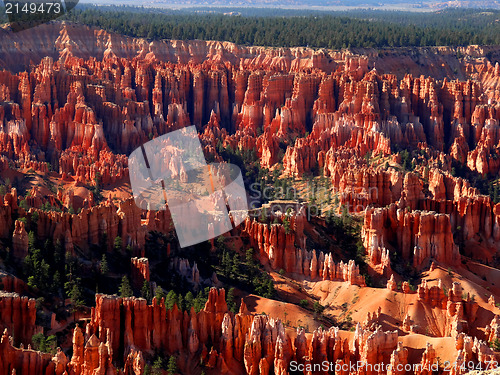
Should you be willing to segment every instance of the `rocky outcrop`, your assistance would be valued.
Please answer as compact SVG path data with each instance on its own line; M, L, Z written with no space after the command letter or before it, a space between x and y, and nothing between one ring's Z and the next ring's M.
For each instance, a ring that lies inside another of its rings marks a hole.
M92 309L91 321L87 329L89 334L94 334L102 340L103 336L109 331L110 338L109 345L112 350L112 355L115 360L123 355L127 356L131 349L147 352L154 350L164 350L168 352L175 352L188 347L194 352L209 339L218 341L221 335L217 332L227 312L224 290L219 291L212 289L204 309L197 315L193 309L190 313L182 312L176 305L172 310L166 311L164 301L153 300L153 304L148 306L146 300L134 298L121 298L103 295L96 295L96 307ZM124 344L124 352L120 353L120 344L123 340ZM120 328L124 326L124 331Z
M373 365L379 363L390 363L390 359L393 353L398 347L398 336L397 331L391 332L384 332L379 329L375 330L374 332L363 330L359 324L357 325L352 346L353 351L359 353L359 360L364 363ZM366 373L369 374L376 374L378 371L367 366Z
M3 271L0 271L0 284L2 289L7 292L13 292L22 295L27 290L27 286L24 281L17 277L11 274L7 273Z
M110 345L110 338L109 331L103 336L102 341L93 334L85 338L81 328L77 325L73 332L73 353L70 361L68 362L64 355L56 355L52 360L62 369L67 368L67 374L84 374L88 375L97 374L105 374L117 372L112 363L112 349ZM66 362L67 366L63 363Z
M200 279L200 273L197 265L195 261L192 266L191 266L188 260L183 258L174 258L170 264L171 269L176 272L180 275L185 278L185 280L191 283L194 287L195 291L199 289L200 283L202 281L204 281Z
M417 369L416 373L420 375L427 374L438 366L439 366L438 359L436 353L436 351L431 343L427 343L425 350L422 355L420 362L421 366Z
M15 223L15 227L14 232L12 238L13 250L12 254L14 258L19 260L24 259L24 257L28 255L28 234L26 231L24 222L16 219Z
M495 369L495 364L491 365L490 361L496 362L494 351L484 341L473 338L461 332L455 339L456 347L458 351L457 358L457 364L463 365L467 369L467 362L476 363L477 368L480 368L484 370Z
M444 330L441 334L443 336L450 336L455 337L462 332L467 332L476 320L479 307L478 303L469 294L464 298L460 282L453 282L452 287L446 294L440 279L437 285L432 286L428 286L425 279L417 288L418 301L432 308L438 308L442 310L443 317L446 322Z
M13 227L13 223L12 214L14 207L17 207L17 192L13 188L11 193L6 193L2 200L0 198L0 203L4 202L0 206L0 234L1 238L8 239L11 233Z
M35 324L36 318L36 311L35 300L24 296L21 296L16 293L11 293L0 291L0 328L3 332L5 328L8 334L14 338L14 344L18 345L22 343L26 346L31 343L32 336L36 333L37 327Z
M39 375L46 374L53 374L55 370L55 365L51 360L50 354L43 353L32 350L29 345L27 349L14 347L12 337L7 334L8 330L5 329L0 340L0 374L6 375L26 373Z
M326 361L339 365L346 364L344 373L353 375L350 364L363 363L365 374L378 374L377 366L382 363L405 364L409 361L408 351L399 340L397 331L384 333L378 326L372 330L362 328L358 323L352 338L346 338L336 327L325 330L321 327L306 336L304 329L299 327L296 333L286 328L281 320L264 315L251 315L243 301L238 314L228 313L224 290L211 289L205 308L197 313L193 310L182 312L175 305L172 310L166 310L163 301L155 301L150 306L143 299L98 295L91 319L84 331L78 325L73 332L73 348L70 360L59 350L54 357L30 350L14 348L6 331L0 343L0 374L10 374L14 368L17 372L33 366L30 374L90 374L105 374L117 371L113 365L118 358L123 358L125 373L141 374L145 365L144 356L153 353L182 353L189 358L201 359L206 367L234 374L244 373L253 374L268 373L272 368L282 374L289 369L291 361L305 365L318 364ZM484 364L493 357L492 350L480 342L461 333L456 336L458 354ZM438 361L434 350L429 343L420 361L428 366ZM450 302L457 300L454 289L449 294ZM212 346L211 351L206 350L210 342ZM380 310L373 315L380 318ZM398 367L394 366L391 371L397 371Z
M485 331L486 341L489 342L495 342L495 340L500 340L500 316L496 315L495 315L490 324L486 326Z
M149 262L148 258L142 258L132 257L131 260L131 265L132 285L136 290L140 290L143 286L145 281L149 283L150 279L150 275Z
M386 254L389 246L397 250L404 260L412 261L415 269L422 269L430 264L431 259L449 265L455 265L459 263L460 257L458 246L454 243L449 215L423 211L410 211L406 209L398 208L394 203L385 208L366 209L365 220L362 230L363 243L370 257L375 264L379 258L378 254Z
M303 206L297 212L288 214L289 226L288 234L284 224L267 224L255 219L247 218L244 223L243 234L249 236L251 245L256 251L261 262L269 263L272 269L277 270L282 269L287 272L301 274L307 276L312 280L340 280L348 282L352 285L365 286L364 277L360 274L359 267L350 259L346 264L342 261L335 263L331 254L305 249L303 229L305 217L305 207ZM271 202L270 206L272 211L278 203ZM283 221L280 211L274 211ZM269 221L273 222L274 213Z
M50 238L55 243L59 241L71 247L76 245L85 250L92 245L100 244L102 238L107 238L107 246L110 251L113 247L115 238L120 236L124 246L143 247L145 242L145 237L148 230L158 230L169 234L173 229L172 224L165 215L165 211L148 214L149 219L144 224L141 220L142 210L135 205L133 198L129 198L115 203L110 200L89 208L83 208L77 215L66 212L50 212L31 208L27 214L29 221L35 212L38 217L36 234L39 239L44 240ZM14 246L14 254L19 254L19 259L27 253L27 237L24 222L17 220L12 238ZM10 212L11 208L5 206L5 212ZM5 222L9 223L12 219L5 218Z

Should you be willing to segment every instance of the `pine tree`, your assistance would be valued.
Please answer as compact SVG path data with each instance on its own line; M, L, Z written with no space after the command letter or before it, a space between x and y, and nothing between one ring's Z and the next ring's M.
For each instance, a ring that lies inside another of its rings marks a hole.
M152 374L155 375L161 375L163 372L163 362L162 358L158 357L155 361L152 367Z
M318 301L314 302L313 307L314 315L314 319L320 318L324 310L324 306L322 306Z
M161 286L157 286L155 289L155 297L157 301L157 303L160 303L161 299L166 299L167 296L165 292Z
M246 250L245 259L247 267L248 266L252 266L253 264L253 252L254 252L253 248L250 248Z
M119 288L119 292L120 296L124 298L127 297L131 297L133 296L133 292L128 279L126 276L123 276L121 284Z
M229 310L234 313L237 313L237 305L235 301L234 292L235 288L233 287L231 287L228 291L227 295L226 296L227 305Z
M199 291L194 301L194 306L195 310L197 313L201 311L204 307L206 300L206 299L203 294L202 291Z
M107 274L109 270L106 256L107 255L103 254L100 264L100 268L102 276Z
M119 236L117 236L114 240L114 245L113 247L116 252L120 252L122 249L122 238Z
M167 372L169 375L173 375L177 374L178 369L177 367L176 358L173 356L172 355L169 359L167 367Z
M32 341L34 349L43 352L47 353L54 354L56 353L57 341L57 339L55 335L51 335L47 337L45 337L43 333L39 333L32 336Z
M173 309L174 305L177 304L178 306L178 299L176 293L172 290L170 290L166 297L165 302L166 309L169 310Z
M80 279L78 278L75 280L72 279L72 275L68 275L68 279L71 281L66 282L64 286L65 286L66 293L70 300L72 307L72 311L74 315L78 309L83 305L82 295L82 291L80 285Z
M194 296L192 292L190 290L186 295L184 299L185 307L187 311L190 311L191 307L195 306L194 305Z
M266 207L264 207L261 209L260 222L262 223L266 223L267 221L267 211Z
M185 309L184 299L182 295L179 293L177 301L178 308L182 311L186 310Z
M53 278L52 285L52 289L54 293L58 293L60 289L61 285L61 275L59 271L55 271Z
M152 296L151 295L151 290L150 283L146 280L145 279L141 290L141 296L148 301L149 304L151 301Z
M274 283L272 278L268 278L267 282L266 283L266 290L265 297L268 298L273 298L275 293Z
M33 251L35 249L36 245L36 240L35 235L33 231L30 231L28 234L28 247L29 251Z
M231 267L231 277L234 278L238 276L240 272L239 268L240 264L240 258L238 254L239 253L235 253L233 259Z
M20 201L19 206L21 208L22 208L26 211L28 211L29 210L29 206L26 200L24 199Z
M217 237L216 242L216 248L221 252L225 251L226 247L225 246L225 237L221 235L222 236Z
M224 276L229 276L231 272L232 264L230 256L228 252L224 250L224 252L222 256L222 260L221 265L222 265L222 269Z
M289 234L291 231L290 221L288 215L285 215L283 219L283 226L286 234Z
M500 339L498 338L497 338L493 341L492 346L493 350L499 352L500 352Z
M64 262L64 256L65 250L61 243L62 242L58 239L55 243L54 250L54 261L57 267L62 271L63 266Z

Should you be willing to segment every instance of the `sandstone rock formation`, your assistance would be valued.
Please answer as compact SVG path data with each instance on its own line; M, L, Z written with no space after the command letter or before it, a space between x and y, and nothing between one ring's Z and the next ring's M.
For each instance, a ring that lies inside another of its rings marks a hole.
M31 343L31 336L36 333L36 327L35 323L36 319L36 313L35 300L24 296L20 296L16 293L11 293L0 291L0 327L2 331L7 330L7 333L14 338L14 344L18 345L22 343L26 346Z
M143 286L145 281L149 283L150 279L150 275L149 262L147 258L142 258L133 257L131 260L132 286L137 290L140 290Z
M318 253L314 250L310 251L305 248L304 243L300 244L303 237L302 230L305 211L303 206L298 213L292 215L290 219L290 227L294 229L288 233L282 224L273 224L269 225L250 218L246 219L243 233L247 234L250 238L250 242L254 248L258 250L258 255L262 262L268 262L274 270L284 269L286 272L302 274L310 277L312 281L320 277L324 280L340 280L349 282L352 285L365 285L364 277L360 274L359 267L351 259L347 264L342 261L335 263L331 254Z
M381 258L387 253L387 246L394 247L399 250L403 259L412 261L415 268L420 269L427 266L431 259L450 265L458 264L460 257L457 246L453 240L449 215L439 214L432 212L410 211L398 207L392 203L388 208L367 209L365 222L362 231L365 246L372 261L376 264L381 262Z
M12 239L13 247L13 255L15 258L22 259L28 254L28 234L26 231L24 222L17 220L15 222L15 227Z
M285 327L282 321L265 315L254 315L249 313L243 301L237 314L228 313L224 290L212 289L204 309L197 314L192 308L189 313L180 311L176 306L166 312L163 301L157 302L155 298L150 306L142 299L98 295L92 313L92 318L86 327L85 334L78 325L73 332L73 354L70 360L60 351L53 357L30 350L14 348L6 331L1 342L0 373L7 374L14 368L18 371L33 366L32 374L89 374L115 372L113 361L123 356L124 370L139 375L144 369L144 354L156 351L171 353L187 351L187 355L194 356L200 353L208 368L229 369L228 365L243 364L245 369L231 368L233 373L259 374L274 369L280 373L286 372L292 360L305 365L326 361L341 364L363 363L366 374L377 374L375 365L381 363L408 364L408 350L398 340L397 332L383 332L379 326L373 330L363 329L358 323L352 339L347 339L335 327L325 331L322 327L307 335L302 327L295 333ZM480 342L460 332L456 337L459 355L486 364L493 356L492 350ZM428 344L421 360L421 364L434 364L437 359L432 345ZM206 346L210 341L213 345L210 354L206 350ZM454 292L450 291L450 301L455 300ZM346 370L348 374L358 373ZM125 324L124 332L120 327ZM124 347L119 344L123 339Z

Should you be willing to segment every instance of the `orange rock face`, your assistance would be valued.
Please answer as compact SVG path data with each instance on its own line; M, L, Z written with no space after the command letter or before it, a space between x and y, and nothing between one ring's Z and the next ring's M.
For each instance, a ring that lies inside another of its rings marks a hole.
M87 325L85 335L78 325L73 332L73 354L69 361L60 350L54 357L29 350L14 348L5 332L0 347L0 366L1 374L8 374L9 369L33 368L32 374L61 374L65 371L69 374L106 374L115 370L112 362L123 355L125 373L141 374L145 367L144 355L153 351L172 353L185 351L192 358L199 358L196 353L204 352L209 341L213 344L210 354L202 355L208 368L214 368L235 373L259 374L273 367L286 374L293 360L295 365L300 364L305 366L326 361L336 364L349 364L345 374L357 374L349 369L359 362L363 363L367 374L377 374L376 363L408 364L408 350L398 341L398 332L383 332L379 327L374 330L363 329L358 323L352 339L346 339L336 327L326 330L319 328L306 337L304 329L298 329L296 333L286 328L281 320L262 315L251 315L243 302L237 314L228 313L224 290L212 289L204 309L197 313L193 311L182 313L176 306L171 310L166 311L163 302L147 305L145 300L141 299L98 295L91 322ZM456 336L459 357L473 358L484 364L493 358L491 349L476 341L472 342L470 337L461 333ZM432 346L428 346L420 361L429 365L437 362ZM497 328L496 317L486 331L493 334ZM450 291L449 302L455 301L454 292ZM125 347L119 347L122 339ZM119 327L125 325L124 331ZM380 310L377 314L379 320Z
M453 240L449 216L432 212L410 212L405 209L399 209L392 203L388 208L367 210L366 217L362 233L365 246L373 258L375 253L379 252L384 253L385 246L390 244L398 248L403 259L412 260L414 268L419 269L427 266L430 259L434 259L445 264L454 265L458 264L460 257L458 249Z
M26 345L31 344L31 338L36 330L35 320L36 322L36 313L35 300L20 296L16 293L12 293L0 292L0 327L2 330L6 329L9 335L14 336L16 345L22 344Z
M335 263L331 254L325 254L314 250L310 251L305 248L303 228L305 217L305 206L298 208L298 212L291 213L290 222L291 229L288 233L283 224L275 223L270 225L251 218L246 219L243 230L244 235L249 236L251 245L257 250L259 259L264 263L269 263L272 269L277 270L283 269L287 272L301 274L307 276L312 280L320 278L324 280L340 280L348 282L352 285L365 285L364 277L360 275L359 268L352 259L346 263L342 261Z
M112 249L116 237L121 236L124 246L143 247L148 228L162 231L166 233L172 231L173 227L169 218L165 216L164 211L152 215L151 220L155 220L155 217L161 218L165 217L164 222L141 223L142 210L136 206L132 198L116 203L109 200L104 202L99 205L88 208L83 208L79 214L73 214L66 212L49 212L31 209L28 214L30 218L36 211L38 216L37 235L42 238L51 238L55 244L58 241L69 246L76 245L83 249L87 249L92 245L100 244L100 240L106 232L108 249ZM15 254L19 254L20 259L27 251L27 235L23 222L16 221L15 230L12 236Z
M26 284L20 279L10 274L4 272L0 272L0 284L2 285L2 289L7 292L14 292L19 294L20 295L24 294L27 288Z
M133 285L137 290L141 289L145 281L148 282L150 281L150 277L149 262L147 258L141 258L133 257L131 259L132 277L132 281Z
M26 231L24 222L16 220L15 227L12 239L13 247L13 256L17 259L23 259L28 253L28 234Z
M8 334L5 328L0 343L0 374L4 375L8 375L20 373L25 373L41 375L47 373L54 373L55 369L55 365L51 360L50 354L43 353L28 349L17 348L13 347L12 338Z

